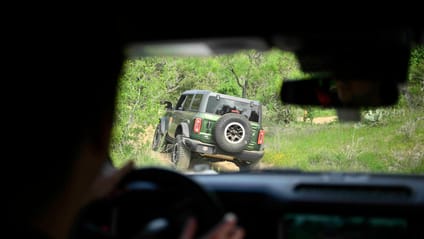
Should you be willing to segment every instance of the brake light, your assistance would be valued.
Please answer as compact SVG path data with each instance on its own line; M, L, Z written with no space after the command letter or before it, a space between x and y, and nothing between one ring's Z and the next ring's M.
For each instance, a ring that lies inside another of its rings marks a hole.
M264 140L265 131L263 129L259 131L257 142L259 145L263 144Z
M202 119L200 118L196 118L194 122L194 124L193 129L194 133L200 133L202 124Z

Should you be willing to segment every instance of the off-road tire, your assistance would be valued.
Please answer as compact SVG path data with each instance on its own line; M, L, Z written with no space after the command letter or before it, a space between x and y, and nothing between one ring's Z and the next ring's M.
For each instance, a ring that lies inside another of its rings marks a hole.
M160 131L160 125L158 125L155 130L152 143L152 150L154 151L158 151L161 145L163 138L163 136L161 132Z
M222 116L217 122L215 126L214 133L215 140L218 146L224 151L232 153L236 153L240 152L246 148L251 139L252 135L252 129L250 123L246 117L242 115L233 113L229 113Z
M158 125L156 129L153 137L152 146L152 150L154 151L158 151L161 153L168 153L172 152L172 144L171 144L167 141L166 136L165 134L161 133L160 129L160 125Z
M174 145L171 156L171 160L175 165L177 169L181 170L185 170L189 168L190 162L191 154L190 150L187 149L183 142L183 140L182 135L177 135L176 138L176 142Z

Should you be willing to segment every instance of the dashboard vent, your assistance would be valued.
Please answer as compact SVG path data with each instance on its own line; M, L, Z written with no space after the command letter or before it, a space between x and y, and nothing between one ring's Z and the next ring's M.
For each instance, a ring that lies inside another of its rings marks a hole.
M308 195L333 196L331 197L357 197L371 198L398 199L406 199L412 197L412 191L410 188L403 186L389 186L385 185L381 186L373 185L333 185L311 184L300 184L295 187L294 191L299 194Z

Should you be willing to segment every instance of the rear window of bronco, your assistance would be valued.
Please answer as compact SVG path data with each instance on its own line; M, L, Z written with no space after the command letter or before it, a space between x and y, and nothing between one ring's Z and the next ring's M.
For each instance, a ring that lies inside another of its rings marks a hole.
M259 122L259 106L255 104L251 103L238 101L231 99L227 99L222 97L218 98L214 96L209 96L207 105L206 110L207 113L217 114L222 115L228 113L238 113L244 115L251 121L255 122Z

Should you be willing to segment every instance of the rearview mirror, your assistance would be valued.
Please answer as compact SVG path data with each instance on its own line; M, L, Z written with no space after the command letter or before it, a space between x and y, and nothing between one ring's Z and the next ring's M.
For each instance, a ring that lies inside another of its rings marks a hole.
M282 102L292 104L318 106L332 108L350 108L369 107L386 106L395 104L398 100L399 92L397 83L390 81L385 81L377 80L373 81L369 80L347 79L336 79L328 77L329 78L319 78L304 80L287 80L283 82L280 95Z

